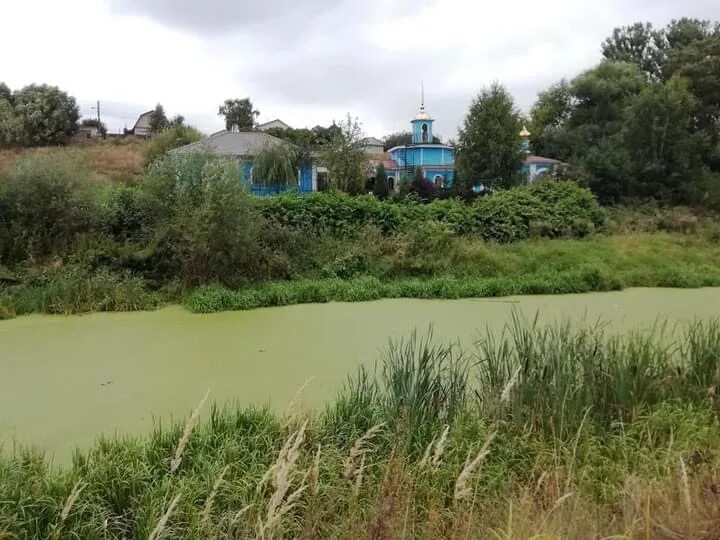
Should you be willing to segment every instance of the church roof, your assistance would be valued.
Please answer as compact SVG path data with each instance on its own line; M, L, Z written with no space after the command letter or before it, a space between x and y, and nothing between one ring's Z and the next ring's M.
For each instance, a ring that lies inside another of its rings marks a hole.
M562 161L554 159L541 156L532 155L528 155L523 163L528 164L546 164L550 165L563 163Z
M171 152L182 153L207 152L221 155L244 156L254 156L267 146L273 146L281 144L288 144L281 140L263 132L232 132L224 130L215 133L197 142L176 149Z
M420 111L416 114L415 119L416 120L432 120L432 119L429 114L425 111L424 107L421 107Z

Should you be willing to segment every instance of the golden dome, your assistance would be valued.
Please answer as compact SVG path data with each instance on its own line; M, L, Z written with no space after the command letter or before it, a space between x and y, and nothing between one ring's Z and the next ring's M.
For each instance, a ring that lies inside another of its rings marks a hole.
M423 109L425 108L421 108L419 112L416 114L415 119L418 120L431 120L431 118L429 114Z
M521 138L529 138L531 134L527 129L525 124L519 134Z

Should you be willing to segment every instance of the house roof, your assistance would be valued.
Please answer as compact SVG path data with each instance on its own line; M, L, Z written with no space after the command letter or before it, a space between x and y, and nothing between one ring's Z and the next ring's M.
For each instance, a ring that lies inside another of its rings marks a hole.
M273 128L291 129L289 125L279 119L275 119L256 126L256 129L261 130L261 131L266 129Z
M561 164L562 161L550 158L540 156L532 155L528 155L524 161L525 164L546 164L550 165L557 164Z
M148 117L152 115L154 111L155 110L149 110L139 115L133 127L133 129L146 117Z
M367 146L384 146L384 142L374 137L367 137L362 140L363 144Z
M252 131L254 132L233 132L222 130L196 142L176 149L172 152L181 153L208 152L220 155L245 156L252 156L257 154L261 150L267 146L286 144L285 142L264 132Z

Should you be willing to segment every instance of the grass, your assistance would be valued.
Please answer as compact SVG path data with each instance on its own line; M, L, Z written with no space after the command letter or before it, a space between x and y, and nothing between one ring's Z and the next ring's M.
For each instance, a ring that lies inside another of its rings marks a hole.
M361 275L347 279L323 278L264 283L236 290L214 285L199 288L187 296L185 304L191 311L201 313L307 303L320 303L332 301L365 301L386 298L431 298L450 299L474 297L491 297L526 294L555 294L618 290L628 287L669 287L692 288L720 285L720 245L699 237L663 233L621 235L580 240L533 240L508 244L498 244L466 239L455 239L456 244L446 253L421 253L409 267L403 267L402 255L394 253L379 264L395 268L389 272L378 271L375 275ZM428 274L423 277L409 277L403 274L415 271Z
M152 434L136 438L100 439L90 451L76 453L70 468L53 469L39 452L21 447L0 456L0 536L36 538L327 538L716 538L720 529L719 490L720 440L715 389L720 373L720 321L696 322L684 328L676 343L653 333L621 337L606 335L602 327L543 326L515 319L499 337L482 340L470 356L418 334L390 346L374 371L361 370L350 378L344 390L324 410L281 417L265 409L212 408L208 421L196 425L197 410L185 424L158 425Z
M18 162L29 156L41 154L74 161L81 167L88 170L91 181L101 184L118 181L137 181L141 179L143 171L144 150L148 143L143 140L132 138L118 140L92 141L71 144L66 146L34 148L10 148L0 149L0 172L9 173Z

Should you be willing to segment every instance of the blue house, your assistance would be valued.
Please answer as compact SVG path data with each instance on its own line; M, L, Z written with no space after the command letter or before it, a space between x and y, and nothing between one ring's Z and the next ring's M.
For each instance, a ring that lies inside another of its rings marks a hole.
M420 169L427 180L433 183L438 187L450 187L454 180L455 174L454 161L454 147L442 144L433 144L433 119L424 108L424 94L419 111L411 122L412 128L412 144L397 146L389 150L389 160L383 161L391 190L397 190L400 180L404 177L411 179L416 168Z
M525 158L521 170L526 175L528 182L533 182L539 179L546 174L565 164L559 160L554 159L541 156L533 155L531 152L529 139L532 134L524 126L519 134L521 139L521 148L525 154Z
M241 181L247 183L254 194L259 195L269 195L276 194L281 191L296 189L302 193L308 193L317 190L317 167L313 164L307 164L297 168L297 177L285 186L266 186L253 175L253 158L263 149L269 146L284 145L290 144L261 131L245 132L236 132L223 130L213 134L199 141L176 149L171 152L180 154L195 153L206 153L214 155L231 157L239 161L241 169Z

